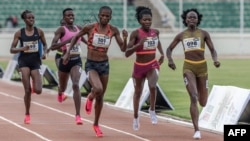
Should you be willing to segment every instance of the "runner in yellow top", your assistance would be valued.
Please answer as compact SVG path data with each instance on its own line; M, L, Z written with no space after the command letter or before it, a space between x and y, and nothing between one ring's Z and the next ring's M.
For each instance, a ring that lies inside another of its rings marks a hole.
M199 28L198 27L202 19L202 15L195 9L186 9L181 16L183 20L183 24L188 28L177 35L168 47L166 52L168 60L168 65L171 69L176 70L176 66L172 58L172 52L179 42L182 42L183 47L185 54L185 58L183 68L183 73L184 81L187 90L189 94L191 103L190 104L190 112L195 132L193 138L200 139L201 137L198 124L199 116L199 111L197 101L199 101L199 104L203 107L206 105L208 96L208 80L207 65L204 54L205 52L205 44L207 45L211 53L212 58L214 62L215 67L219 67L220 63L217 59L217 53L215 49L209 34L208 32Z

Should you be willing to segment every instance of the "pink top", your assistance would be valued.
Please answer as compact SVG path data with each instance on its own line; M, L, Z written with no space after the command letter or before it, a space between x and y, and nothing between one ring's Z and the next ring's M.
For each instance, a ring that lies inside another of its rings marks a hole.
M135 40L135 44L137 44L142 39L146 37L147 39L141 46L137 48L136 53L137 54L154 54L156 51L156 47L157 49L159 39L158 38L156 31L154 29L150 29L149 32L147 32L143 30L140 27L138 30L138 37L136 41Z
M61 42L62 42L71 38L74 36L80 31L77 26L74 26L76 29L75 33L74 31L70 31L66 26L63 26L65 31L65 32L64 36L60 38ZM64 52L67 48L67 44L66 44L60 48L63 50ZM81 41L81 38L79 38L77 42L78 43L82 42Z

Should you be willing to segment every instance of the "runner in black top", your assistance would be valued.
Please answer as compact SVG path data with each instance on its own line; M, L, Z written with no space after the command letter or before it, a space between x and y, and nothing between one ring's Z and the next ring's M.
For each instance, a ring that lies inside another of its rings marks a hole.
M33 13L28 10L24 10L26 11L22 12L21 17L24 21L26 25L26 27L19 30L15 33L14 38L11 45L10 52L14 54L16 53L20 53L19 57L18 58L18 64L21 75L22 81L24 87L25 93L24 99L25 107L25 116L24 123L29 125L30 121L30 111L31 93L31 89L30 78L32 78L33 85L33 89L35 93L40 94L42 93L42 78L40 72L41 58L46 59L45 53L44 55L43 52L46 52L47 46L47 44L45 38L44 33L40 28L34 27L35 18ZM17 47L17 45L20 40L20 47Z

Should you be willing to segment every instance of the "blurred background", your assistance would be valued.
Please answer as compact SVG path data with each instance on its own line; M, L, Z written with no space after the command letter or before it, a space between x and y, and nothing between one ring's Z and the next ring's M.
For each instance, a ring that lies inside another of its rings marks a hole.
M248 50L249 41L248 41L250 30L250 0L0 0L0 43L6 48L1 51L0 56L9 56L9 49L13 36L14 32L25 25L20 16L21 12L27 9L32 11L35 15L35 25L45 31L48 44L49 46L51 43L51 39L55 30L59 26L59 22L62 17L62 9L69 7L74 9L75 17L75 24L82 26L96 21L99 8L104 5L110 6L113 10L111 24L115 25L121 30L126 29L130 32L140 26L135 18L135 8L142 5L151 8L153 15L153 22L152 27L159 29L161 33L160 36L164 49L166 49L168 45L176 34L185 28L182 23L181 15L183 11L189 8L197 8L203 15L203 19L199 27L206 30L210 33L219 53L220 53L224 56L241 56L245 57L250 55L250 47ZM110 51L110 55L116 57L121 57L123 54L118 50L115 49ZM183 53L182 48L173 52L180 55ZM117 46L115 44L111 46Z

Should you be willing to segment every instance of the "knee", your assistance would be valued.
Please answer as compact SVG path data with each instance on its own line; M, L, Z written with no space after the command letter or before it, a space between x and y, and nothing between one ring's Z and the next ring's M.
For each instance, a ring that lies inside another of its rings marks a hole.
M156 85L149 85L150 92L151 91L155 91L156 89Z
M139 86L137 86L133 89L135 89L135 93L136 95L140 95L142 93L143 87Z
M142 91L143 90L137 89L139 90L135 90L134 97L136 99L140 99Z
M77 90L79 90L79 83L73 83L72 88L74 91Z
M103 92L103 88L101 87L94 87L93 89L92 87L92 92L97 96L95 97L102 96Z
M36 94L41 94L42 93L42 89L38 89L36 90L35 91Z
M135 93L134 96L135 99L140 99L141 95L140 93Z
M191 94L190 98L191 102L191 104L197 104L197 98L198 100L197 94Z
M205 107L207 102L208 101L201 101L199 102L200 106Z
M25 88L25 93L26 95L31 93L31 88L27 88L26 90Z

